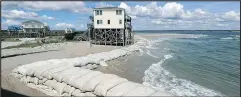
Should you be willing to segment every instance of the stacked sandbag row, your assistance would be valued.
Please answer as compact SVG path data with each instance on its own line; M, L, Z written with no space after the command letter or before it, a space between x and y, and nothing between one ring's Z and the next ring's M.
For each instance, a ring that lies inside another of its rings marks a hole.
M62 44L58 43L60 44L48 44L42 46L38 46L33 48L17 48L7 49L3 49L2 52L1 57L3 57L15 55L29 54L33 53L44 52L56 50L60 49L59 48L59 46L57 45L64 45Z
M77 67L59 66L61 67L53 68L54 66L49 67L43 66L43 67L39 66L38 68L40 68L44 70L32 72L28 72L24 74L21 73L17 70L11 74L15 76L16 77L21 79L19 80L25 83L30 87L37 89L49 95L54 96L155 96L168 96L168 94L161 92L149 87L137 83L131 82L124 78L122 78L112 74L105 74L98 71L94 71Z

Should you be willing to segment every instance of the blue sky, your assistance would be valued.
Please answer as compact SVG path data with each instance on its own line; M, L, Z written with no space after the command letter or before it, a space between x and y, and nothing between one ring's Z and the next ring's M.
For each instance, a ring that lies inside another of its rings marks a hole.
M86 24L90 22L88 16L92 15L92 8L98 7L102 7L113 6L124 8L128 14L132 17L132 25L134 30L235 30L240 29L240 3L237 1L228 2L226 1L213 1L215 2L208 1L204 2L196 1L182 1L178 2L150 1L141 1L120 2L116 1L108 2L85 1L87 2L81 1L2 1L2 14L1 19L2 29L6 29L10 25L17 25L24 21L32 19L38 20L49 25L51 29L64 29L70 27L72 27L78 30L86 30Z

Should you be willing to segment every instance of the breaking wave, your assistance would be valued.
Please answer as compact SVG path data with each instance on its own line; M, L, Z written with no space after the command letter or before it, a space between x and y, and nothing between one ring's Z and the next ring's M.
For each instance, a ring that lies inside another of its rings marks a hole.
M155 58L159 58L160 57L153 55L148 49L147 53L148 55Z
M235 38L232 37L227 37L223 38L220 39L224 40L231 40Z
M170 93L177 96L222 96L222 94L199 85L187 80L178 78L174 75L169 72L162 67L162 64L164 61L173 57L171 54L166 54L168 55L164 55L164 60L163 58L160 62L152 64L144 73L143 82L144 85L150 86L161 91L169 92Z

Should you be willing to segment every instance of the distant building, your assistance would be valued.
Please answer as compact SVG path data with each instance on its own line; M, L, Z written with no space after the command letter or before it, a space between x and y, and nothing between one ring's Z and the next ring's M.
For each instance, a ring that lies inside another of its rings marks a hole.
M92 21L92 23L87 25L89 27L90 31L90 38L94 43L117 44L115 45L120 44L127 45L133 43L134 39L133 41L134 36L132 32L131 17L127 15L125 9L116 7L105 7L101 8L94 8L93 11L94 11L93 16L89 16Z
M22 26L18 25L10 25L12 26L8 26L7 30L10 34L10 32L14 33L18 33L22 32L23 28Z
M26 33L45 33L50 31L50 30L48 25L38 21L34 20L27 20L29 21L22 22L23 32Z
M76 31L74 28L66 28L65 31L65 33L72 33Z

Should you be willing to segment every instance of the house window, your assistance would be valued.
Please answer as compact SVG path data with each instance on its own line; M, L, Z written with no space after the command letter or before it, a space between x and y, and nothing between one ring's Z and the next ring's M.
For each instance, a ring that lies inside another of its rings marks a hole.
M109 23L107 24L110 24L110 20L106 21Z
M97 24L103 24L102 20L97 20Z
M96 15L102 15L102 10L97 10L95 11Z
M33 32L35 32L35 29L32 29Z
M102 10L100 10L100 15L102 15Z
M119 24L122 24L122 20L119 20Z
M116 10L116 15L122 15L122 10Z
M99 24L99 20L97 20L97 24Z

